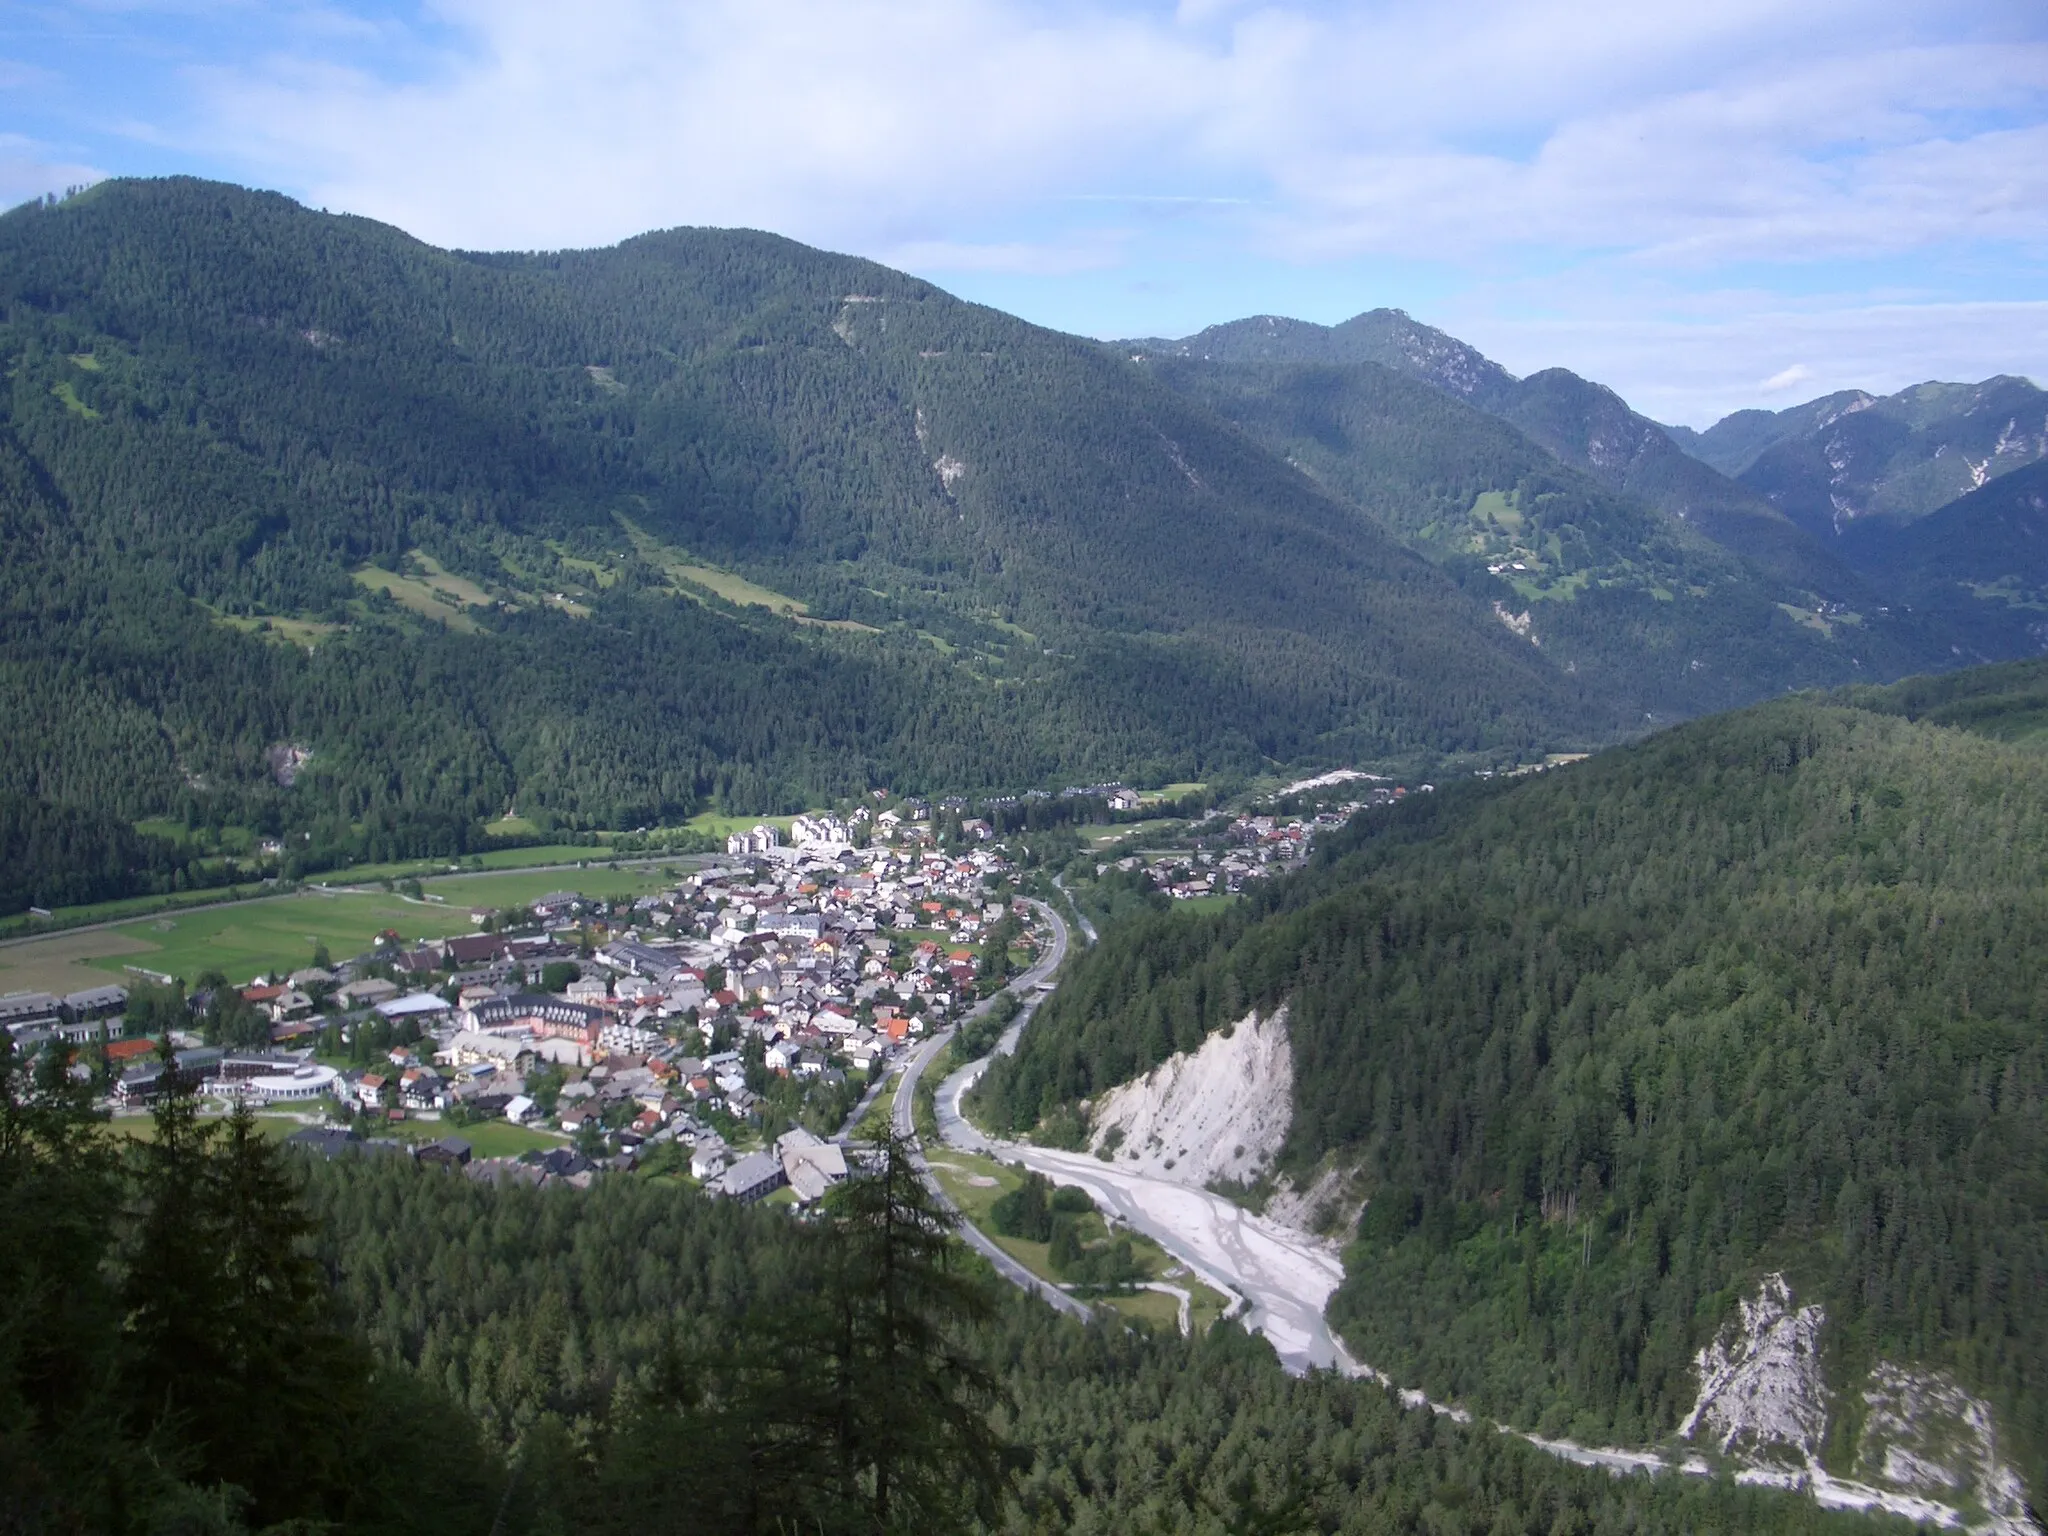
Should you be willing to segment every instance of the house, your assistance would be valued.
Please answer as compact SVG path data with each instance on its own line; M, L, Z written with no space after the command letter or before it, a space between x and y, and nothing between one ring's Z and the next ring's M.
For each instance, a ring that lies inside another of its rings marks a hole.
M750 1154L725 1170L715 1185L715 1192L744 1204L758 1202L788 1182L781 1159L773 1153L764 1151Z
M364 1150L366 1145L362 1137L352 1130L337 1127L317 1126L300 1129L284 1139L286 1145L313 1152L330 1161L338 1156L358 1154Z
M370 1007L398 996L399 988L394 982L380 977L369 977L348 983L337 990L334 997L346 1009Z
M1142 802L1137 792L1128 788L1119 787L1112 790L1107 797L1108 808L1114 811L1134 811L1139 809Z
M724 1172L728 1163L729 1149L722 1139L714 1133L708 1133L698 1139L692 1151L690 1175L701 1183L706 1183Z
M61 1021L62 1004L54 994L37 991L19 991L0 996L0 1024L18 1037L29 1030L51 1028Z
M416 1162L426 1165L448 1167L464 1167L472 1160L472 1144L461 1137L449 1136L420 1147L414 1153Z
M509 958L507 942L503 937L493 934L477 934L451 938L443 942L442 949L444 967L450 969L466 969L483 966Z
M431 993L417 992L401 997L390 999L375 1005L375 1012L388 1022L411 1021L422 1027L445 1020L454 1010L445 999Z
M758 824L749 831L731 833L725 842L728 855L739 856L764 855L780 846L781 837L777 828L764 824Z
M523 1123L538 1111L534 1100L523 1094L513 1096L506 1100L503 1106L503 1117L509 1122L516 1124Z
M446 1086L438 1075L429 1069L413 1068L401 1074L399 1088L400 1098L405 1107L416 1110L437 1110L445 1106L447 1099Z
M795 1194L800 1204L808 1205L821 1198L832 1185L844 1181L848 1172L843 1149L799 1128L786 1133L776 1143L785 1181Z
M158 1049L157 1041L147 1038L108 1041L104 1049L104 1056L110 1066L120 1068L139 1064L146 1058L153 1058Z
M280 990L267 1004L268 1017L274 1025L303 1018L313 1012L313 1004L310 997L295 988L288 987Z
M365 1109L375 1109L380 1107L387 1080L383 1075L375 1073L365 1073L355 1083L355 1095L359 1104Z
M456 1068L484 1064L509 1067L516 1065L520 1057L539 1054L530 1038L516 1035L488 1033L474 1030L457 1031L444 1049L436 1053L436 1060Z
M84 989L68 994L62 999L62 1011L72 1023L81 1024L97 1021L114 1025L112 1029L102 1029L99 1033L110 1037L118 1035L128 999L128 991L118 984Z
M125 1070L115 1084L114 1097L124 1104L151 1103L165 1088L162 1063L152 1060ZM211 1075L225 1054L219 1049L211 1047L194 1047L179 1050L174 1054L173 1071L196 1083Z

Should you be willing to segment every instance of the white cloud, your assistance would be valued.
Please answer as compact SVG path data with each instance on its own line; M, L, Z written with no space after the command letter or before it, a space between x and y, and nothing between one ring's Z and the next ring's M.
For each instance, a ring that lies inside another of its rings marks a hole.
M2041 128L1957 129L1956 114L2034 113L2048 96L2048 42L2005 39L1927 44L1910 25L1926 6L1731 0L1712 6L1581 0L1460 7L1183 4L1179 17L1086 4L1047 8L1012 0L531 0L442 0L435 15L471 41L424 80L396 84L302 59L206 78L217 144L260 159L327 202L394 219L426 237L470 245L591 243L667 222L762 224L834 244L967 239L972 221L1023 201L1115 191L1273 196L1263 235L1308 260L1374 250L1443 257L1508 246L1640 248L1662 259L1713 260L1784 249L1899 248L1942 237L2048 238Z
M1755 387L1759 393L1769 395L1790 390L1808 382L1814 377L1813 370L1802 362L1785 368L1758 383Z
M1179 0L1178 7L1093 0L446 0L428 0L425 22L388 43L402 78L336 63L332 23L266 63L193 75L205 122L194 145L313 202L387 219L437 243L475 247L590 245L678 223L758 226L931 273L1078 281L1116 267L1155 282L1189 249L1327 270L1346 262L1424 263L1475 341L1498 338L1523 367L1559 362L1603 378L1682 419L1759 398L1758 381L1808 366L1814 390L1893 377L1905 348L1918 375L2048 367L2048 336L2031 309L1958 303L1992 295L1972 266L1987 249L2003 253L2005 298L2032 299L2025 258L2048 252L2048 23L2035 0L1478 0L1455 8L1424 0ZM1793 270L1940 258L1953 269L1915 294L1835 293L1794 301ZM1543 303L1511 288L1557 276ZM1410 302L1408 295L1365 292L1358 305Z

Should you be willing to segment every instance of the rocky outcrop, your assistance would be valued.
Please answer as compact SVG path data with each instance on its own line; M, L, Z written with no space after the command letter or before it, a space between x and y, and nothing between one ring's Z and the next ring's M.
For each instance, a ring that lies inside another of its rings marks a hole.
M1820 1342L1826 1314L1820 1305L1799 1306L1783 1273L1765 1276L1754 1297L1740 1303L1736 1317L1695 1357L1700 1377L1699 1397L1678 1430L1682 1438L1707 1444L1730 1461L1740 1482L1805 1489L1828 1507L1879 1510L1936 1525L2002 1533L2034 1532L2023 1481L2000 1456L1992 1408L1942 1372L1912 1369L1880 1359L1856 1388L1864 1408L1854 1449L1854 1478L1832 1476L1819 1461L1834 1405L1821 1366Z
M1291 1126L1293 1067L1284 1006L1263 1022L1255 1012L1233 1026L1210 1035L1196 1052L1177 1054L1143 1078L1116 1088L1093 1106L1091 1147L1128 1171L1199 1187L1219 1182L1250 1184L1269 1170Z

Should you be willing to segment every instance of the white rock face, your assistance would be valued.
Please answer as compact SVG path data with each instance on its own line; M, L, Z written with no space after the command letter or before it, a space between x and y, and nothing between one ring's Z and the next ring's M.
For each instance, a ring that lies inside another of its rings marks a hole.
M1284 1006L1265 1022L1252 1013L1227 1032L1212 1033L1196 1053L1178 1053L1144 1078L1115 1088L1098 1103L1092 1116L1092 1150L1101 1151L1115 1130L1122 1133L1113 1157L1117 1168L1198 1188L1214 1181L1253 1181L1269 1168L1285 1139L1291 1122L1292 1061Z
M2011 1536L2039 1530L2028 1515L2024 1482L1999 1454L1991 1407L1942 1373L1909 1370L1888 1361L1877 1361L1860 1389L1867 1409L1855 1451L1855 1479L1833 1477L1817 1459L1829 1421L1829 1400L1818 1357L1824 1310L1817 1306L1797 1307L1785 1276L1773 1273L1714 1341L1699 1353L1700 1395L1678 1431L1687 1440L1704 1434L1737 1463L1737 1483L1807 1490L1826 1507L1890 1512L1926 1524L1952 1528L1973 1520L1971 1530Z
M1266 1203L1262 1214L1270 1221L1305 1232L1349 1230L1356 1222L1364 1202L1352 1193L1353 1169L1341 1165L1323 1169L1306 1187L1297 1189L1284 1178Z
M1818 1347L1824 1313L1818 1305L1794 1309L1792 1291L1782 1273L1765 1277L1755 1298L1741 1303L1738 1318L1696 1356L1701 1385L1696 1404L1680 1426L1679 1435L1691 1440L1703 1429L1723 1453L1757 1454L1773 1447L1789 1450L1800 1464L1811 1460L1824 1438L1828 1418Z
M1911 1371L1881 1360L1868 1377L1863 1392L1867 1413L1857 1449L1857 1475L1871 1481L1943 1499L1961 1494L2002 1527L2026 1520L2025 1488L2016 1472L2000 1458L1991 1405L1967 1392L1945 1374Z

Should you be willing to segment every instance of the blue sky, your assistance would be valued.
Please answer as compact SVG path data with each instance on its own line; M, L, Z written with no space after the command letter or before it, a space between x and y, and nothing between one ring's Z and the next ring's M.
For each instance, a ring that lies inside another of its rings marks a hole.
M434 243L475 248L589 246L672 224L750 225L874 257L1047 325L1103 336L1178 335L1245 314L1280 313L1329 323L1378 305L1399 306L1472 342L1519 373L1559 364L1601 380L1660 418L1702 424L1743 405L1788 405L1828 390L2017 372L2048 382L2048 7L2039 0L1558 0L1284 4L1051 0L406 0L327 4L272 0L0 0L0 203L110 175L189 172L277 188L315 205L386 219Z

